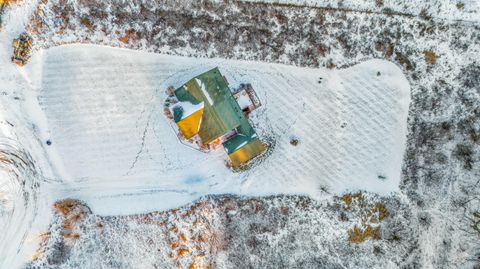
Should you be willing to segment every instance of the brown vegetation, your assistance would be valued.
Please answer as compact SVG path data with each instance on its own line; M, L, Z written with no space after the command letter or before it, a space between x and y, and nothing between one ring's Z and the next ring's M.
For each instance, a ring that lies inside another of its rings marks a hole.
M437 57L437 55L432 51L430 50L422 52L424 53L425 62L426 60L427 64L434 65L436 63Z
M412 63L408 58L407 56L399 52L396 52L395 55L395 60L401 65L408 71L410 71L414 69L414 65Z
M364 199L362 192L358 192L358 193L351 194L351 193L344 194L340 199L346 204L347 208L350 208L353 202L357 202L358 203L363 201Z
M118 39L121 42L125 44L129 43L130 39L131 40L137 39L139 34L133 29L128 29L130 30L126 31L124 35Z
M94 30L94 26L92 22L91 23L90 19L84 17L80 19L80 23L91 31L93 31Z
M379 220L376 222L380 222L382 221L387 217L389 216L389 212L388 211L383 203L376 203L371 211L373 216L377 218Z
M11 4L16 2L18 0L0 0L0 6L2 5L6 5Z
M351 243L355 243L358 244L363 242L369 239L373 239L377 240L381 239L380 232L380 227L373 227L370 225L365 225L367 226L363 228L359 228L356 224L354 227L349 230L348 231L348 239Z
M44 254L44 252L42 251L37 251L32 255L31 260L34 261L35 261L42 257Z
M386 219L389 215L389 213L384 203L371 201L361 192L357 193L348 193L338 198L346 205L346 211L350 212L350 214L355 214L360 220L360 224L356 224L348 230L348 239L350 243L358 244L370 239L378 240L381 239L381 228L380 223ZM342 211L341 218L346 219L346 213Z
M213 268L212 265L208 264L205 263L205 257L201 255L199 256L194 256L194 261L190 264L189 269L209 269Z
M290 144L293 146L297 146L299 144L299 140L295 138L293 138L290 140Z
M377 7L382 7L384 5L384 1L382 0L375 0L375 3Z
M167 212L168 215L173 216L172 220L167 223L166 231L169 236L171 253L170 255L179 266L182 265L191 268L211 268L211 261L205 258L214 256L214 254L224 247L224 242L222 234L213 227L211 222L212 216L212 209L211 204L204 201L200 201L183 210L174 209Z
M187 249L179 249L177 253L177 257L180 257L184 255L189 253L190 251Z
M90 213L89 209L83 204L80 201L71 199L64 199L66 200L57 201L53 206L57 213L61 218L62 231L61 233L67 245L72 245L76 243L81 236L78 231L78 227L85 218L88 213Z
M60 213L65 216L70 214L71 210L76 206L78 205L78 201L71 199L66 199L64 200L56 202L53 206L55 210L56 209L57 212Z

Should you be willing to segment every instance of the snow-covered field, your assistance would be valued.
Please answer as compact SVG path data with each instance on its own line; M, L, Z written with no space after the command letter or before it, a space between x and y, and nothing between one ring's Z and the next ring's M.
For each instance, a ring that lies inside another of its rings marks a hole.
M406 135L406 120L410 95L409 86L400 69L393 64L379 60L372 60L345 70L308 69L254 62L196 59L160 55L89 45L72 45L52 48L34 56L26 71L39 96L39 101L48 123L43 140L52 140L52 146L46 146L50 159L71 190L69 194L86 201L97 212L108 214L125 214L176 207L206 194L217 193L231 193L252 195L287 194L307 194L317 198L328 193L363 190L385 194L398 190ZM210 154L202 153L180 144L163 114L164 90L170 85L179 86L192 77L217 65L233 87L241 83L252 83L264 105L251 119L262 137L274 143L271 153L247 171L234 173L224 165L225 155L221 148ZM290 145L289 140L295 137L301 141L297 147ZM126 205L111 206L117 203Z

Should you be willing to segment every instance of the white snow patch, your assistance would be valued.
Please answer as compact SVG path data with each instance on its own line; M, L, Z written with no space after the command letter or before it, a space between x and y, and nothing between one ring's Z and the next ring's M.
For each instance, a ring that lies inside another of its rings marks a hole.
M249 106L253 105L248 95L245 95L243 94L238 97L237 101L239 105L242 110L249 107Z
M177 103L171 107L171 111L173 114L173 109L178 106L183 108L183 113L181 119L187 118L187 117L196 112L204 108L204 102L197 104L196 105L189 102L179 102Z
M207 91L205 87L205 85L200 79L196 78L195 79L196 83L197 83L201 90L203 94L207 99L208 102L210 106L214 104L213 100L212 99Z

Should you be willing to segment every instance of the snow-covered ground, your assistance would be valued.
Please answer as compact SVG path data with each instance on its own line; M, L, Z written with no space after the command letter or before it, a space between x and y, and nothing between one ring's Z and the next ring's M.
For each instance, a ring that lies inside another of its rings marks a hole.
M0 224L3 231L0 246L1 267L15 268L30 259L50 220L50 207L57 198L74 197L86 200L97 214L130 214L178 207L208 193L270 194L279 193L306 193L319 198L325 190L335 194L347 189L366 189L384 193L397 190L404 145L409 94L409 86L398 67L383 61L371 61L344 71L298 68L254 62L203 60L157 55L117 49L89 46L60 47L37 53L25 68L16 67L9 62L11 40L22 32L35 5L34 1L28 5L12 6L5 15L1 38L2 142L3 157L15 162L2 164ZM223 165L224 155L222 151L207 155L188 148L178 142L162 114L163 92L167 85L178 85L213 66L219 66L233 85L243 82L253 83L264 105L253 118L262 136L275 141L273 153L251 170L243 173L233 173ZM357 128L363 124L374 124L376 133ZM292 136L301 140L298 148L288 144ZM45 146L46 139L52 139L52 146ZM341 107L346 103L352 103L350 108ZM356 154L354 158L347 158L347 154ZM355 147L359 140L364 147ZM18 169L18 163L27 162ZM387 176L384 182L378 176ZM366 112L376 116L366 117ZM317 158L308 158L313 153Z
M180 58L97 47L92 55L90 46L61 47L37 53L25 69L9 64L11 40L23 31L36 0L8 8L0 36L0 124L2 137L0 186L0 268L17 268L30 258L39 241L38 233L46 230L51 218L51 206L56 199L71 197L87 200L95 213L107 215L145 212L178 206L204 194L230 192L242 194L307 193L315 197L348 189L367 189L383 193L398 189L397 167L405 132L403 114L408 106L408 91L403 76L393 64L377 60L365 62L345 70L306 69L252 62ZM329 65L346 66L370 58L386 58L401 65L411 84L412 94L408 124L409 134L400 190L401 203L390 195L386 200L416 207L391 215L383 241L345 247L343 254L350 267L407 265L416 268L471 267L478 263L478 235L471 227L479 195L479 73L478 1L465 1L462 9L450 0L390 6L394 2L385 0L382 6L368 12L373 3L344 1L338 10L304 8L249 6L234 2L214 6L196 1L161 5L154 1L52 1L39 11L31 26L37 48L73 42L91 42L174 54L274 61L307 66ZM261 135L276 142L272 154L247 172L233 174L222 165L222 151L207 155L190 150L176 141L158 108L163 101L163 90L170 84L178 85L195 75L217 64L233 84L251 81L265 105L252 119ZM292 254L302 256L314 252L338 255L335 242L337 237L314 237L318 223L325 223L323 234L345 235L345 224L338 226L337 220L323 209L313 212L308 219L292 217L290 227L272 231L286 236L274 238L274 242L289 241L296 226L311 249ZM73 260L81 261L85 253L104 245L84 240ZM248 213L236 219L238 227L224 233L227 237L249 226ZM233 248L229 255L237 253L240 260L255 258L259 250L253 246L251 253ZM150 240L148 231L129 230L140 245ZM303 207L290 201L274 204L272 211ZM263 258L274 259L279 252L267 241ZM131 225L126 217L125 225L110 224L119 235ZM408 249L406 259L397 257L396 245ZM412 14L389 15L379 14L388 8ZM361 124L372 124L375 135L355 127ZM264 237L262 230L244 231L256 239ZM373 254L375 262L368 258L359 266L354 258ZM294 148L288 142L291 137L299 137L300 145ZM127 242L115 255L133 251ZM135 248L135 255L146 255L150 249ZM298 159L309 154L319 156L315 161ZM231 245L251 246L242 238ZM351 144L360 140L365 147L355 149ZM344 158L349 148L358 158ZM427 53L434 53L434 64L427 61ZM334 134L335 139L328 141L323 131ZM120 40L132 29L131 40ZM106 236L105 246L116 244ZM366 111L378 117L361 117ZM45 146L46 139L54 141L52 146ZM293 167L292 172L284 167L285 163ZM361 166L358 170L342 165ZM341 105L348 100L348 111ZM404 101L391 102L397 96ZM127 79L142 81L138 85ZM192 20L195 27L186 27ZM361 169L364 165L375 170Z
M453 21L459 21L480 22L480 17L478 11L480 8L480 2L476 0L464 0L454 1L450 0L430 1L394 0L373 0L369 1L347 0L338 1L326 0L242 0L248 2L256 2L303 6L349 10L384 13L392 13L409 15L414 16L427 16L439 19Z
M214 193L231 193L251 195L288 194L307 194L319 199L325 192L338 194L347 191L365 190L385 194L398 190L406 136L406 120L409 102L409 86L400 69L393 64L380 60L372 60L345 70L309 69L254 62L197 59L160 55L89 45L69 45L49 49L32 57L26 72L39 96L40 105L48 122L48 130L43 131L43 141L51 140L52 146L45 146L52 162L67 183L68 196L79 198L87 202L95 212L107 214L126 214L177 207L204 195ZM179 86L192 77L217 65L233 87L241 83L252 83L264 106L254 113L252 120L263 139L274 143L271 153L247 171L234 173L224 165L225 155L222 148L208 155L192 149L179 142L163 114L164 90L170 85ZM300 140L299 146L293 146L288 142L294 137Z
M316 198L349 190L367 190L385 194L398 190L404 146L409 95L409 85L398 67L385 61L373 60L345 70L310 69L255 62L198 59L160 55L89 45L73 45L54 48L36 54L25 68L19 68L7 63L2 77L6 93L2 103L5 130L12 130L10 124L17 126L28 152L36 156L28 168L38 167L45 174L20 175L31 187L24 189L13 175L3 176L1 222L6 231L2 255L8 255L3 264L17 266L30 258L51 216L50 206L55 200L67 197L83 199L98 214L109 215L130 214L175 208L208 194L233 193L249 195L290 194L308 194ZM225 167L223 149L206 155L179 143L163 114L164 89L170 85L178 86L193 76L218 65L233 87L243 82L252 83L264 106L253 115L252 120L262 137L275 142L270 154L248 171L234 173ZM23 191L34 198L25 207L13 206L16 199L24 199ZM296 148L288 142L294 137L300 140ZM46 140L52 140L52 146L46 146ZM23 115L14 117L11 112Z
M39 131L45 123L35 115L42 114L38 101L24 70L11 63L10 58L12 53L11 40L23 32L36 5L36 1L26 1L19 5L9 6L2 17L2 26L0 32L0 232L0 268L21 268L32 255L38 247L38 235L46 230L51 220L51 206L55 199L45 189L48 185L60 183L61 178L57 176L51 168L44 150L39 139Z

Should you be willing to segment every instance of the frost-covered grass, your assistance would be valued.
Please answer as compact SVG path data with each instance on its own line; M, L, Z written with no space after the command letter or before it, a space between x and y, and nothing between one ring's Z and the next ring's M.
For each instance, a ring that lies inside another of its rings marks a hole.
M372 1L364 0L345 0L341 1L323 0L242 0L248 2L257 2L277 4L315 7L330 8L345 10L350 10L391 14L397 14L411 16L427 16L443 20L454 20L476 22L480 22L480 18L478 11L480 8L480 3L474 0L440 1L384 0L376 0Z
M334 268L340 267L353 268L391 268L407 264L416 240L416 232L410 230L410 209L402 205L396 196L385 198L364 194L361 201L355 201L347 206L339 197L323 203L301 196L277 196L262 198L249 198L226 195L207 197L173 210L138 215L106 217L93 214L81 203L65 208L64 204L72 205L72 201L60 202L47 240L43 242L38 259L27 266L27 268L47 267L64 268L164 268L198 266L205 268L309 268L317 267ZM378 231L378 238L358 244L349 243L347 229L358 227L364 222L365 213L378 203L384 203L392 215L373 225Z

